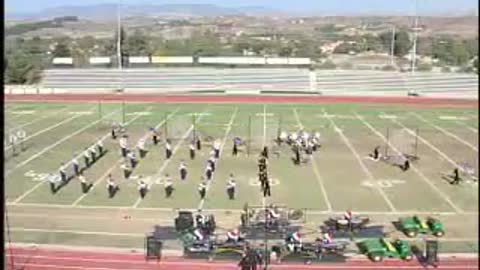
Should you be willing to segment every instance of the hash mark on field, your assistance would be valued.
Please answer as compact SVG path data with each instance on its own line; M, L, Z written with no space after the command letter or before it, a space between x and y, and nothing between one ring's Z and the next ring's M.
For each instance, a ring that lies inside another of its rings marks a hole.
M88 192L83 194L76 200L72 203L72 206L76 206L89 194L90 194L93 189L104 179L110 174L123 159L123 157L117 160L101 177L94 182L92 186L88 191ZM145 116L142 114L137 114L137 115L126 123L127 126L137 119L142 116ZM165 123L165 118L164 120L154 127L154 129L156 129ZM175 114L178 110L178 107L177 110L172 113L168 116L167 115L167 120ZM144 139L149 136L149 132L145 132L147 133L141 138ZM149 111L153 108L148 106L147 111Z
M33 192L45 182L46 181L41 181L29 190L27 191L19 197L14 200L13 203L14 204L15 204L19 202L25 198L27 196ZM128 123L127 121L127 125L136 120L138 117L136 118L132 118ZM107 137L109 134L108 132ZM99 119L98 121L100 121Z
M375 179L373 175L364 163L362 159L359 154L353 146L349 140L344 134L338 127L332 118L328 118L328 119L335 130L340 136L343 141L351 151L354 155L364 172L368 177L370 179L373 181ZM377 190L383 198L392 212L396 212L397 211L393 204L387 196L383 189L376 187ZM327 115L326 109L322 109L325 115L326 114Z
M478 152L478 148L469 143L464 140L460 138L456 135L432 123L423 117L416 113L412 112L413 115L422 121L426 123L445 134L446 135L457 140L458 141L474 150L474 151Z
M25 110L21 111L13 111L10 113L17 115L22 115L33 114L37 111L31 110Z
M190 127L176 145L172 151L172 154L170 158L165 160L162 165L159 169L154 176L156 177L154 178L160 177L160 176L167 166L179 148L190 134L193 130L195 126L192 124ZM137 208L140 203L142 202L142 198L138 198L136 202L133 204L132 208ZM154 182L150 183L152 184L147 184L148 186L148 192L150 192ZM205 114L203 112L197 120L198 122L202 119Z
M5 176L7 176L17 169L22 167L52 149L70 138L79 134L89 128L95 125L107 117L119 111L120 110L116 110L106 115L100 119L95 121L72 133L59 140L53 144L43 149L39 152L32 156L26 160L18 164L13 168L8 171L5 172Z
M318 182L327 207L327 211L331 212L332 208L331 203L326 192L326 189L323 182L323 178L319 172L317 165L313 156L314 155L310 155L311 162L312 168ZM299 126L303 131L304 127L300 120L296 107L293 110L294 115Z
M458 206L456 206L450 198L438 188L422 173L416 168L416 165L411 164L410 166L420 177L423 180L434 190L454 209L456 213L463 213L463 209L462 211ZM371 125L361 116L354 112L354 113L359 120L373 132L392 148L397 154L401 154L401 152L385 138L383 134L382 134Z
M378 117L382 119L396 119L399 118L395 115L380 114Z
M463 120L461 121L467 120L467 117L463 117L451 116L439 116L439 119L444 120L455 120L453 121Z
M238 108L239 107L236 107L233 113L229 122L228 127L225 133L222 143L220 147L220 157L222 153L228 137L229 132L230 133L233 123L234 120L237 114ZM210 181L207 182L206 189L206 193L205 198L208 193L211 183L213 180L215 174L214 172L213 177ZM199 204L197 209L202 209L205 201L205 199L202 199ZM220 160L219 158L216 165L218 168L218 164Z
M29 140L41 134L51 130L62 125L71 121L84 115L75 115L62 121L54 125L48 127L33 134L23 139L24 142ZM6 147L5 146L4 150L7 150L13 147L13 145L10 145Z

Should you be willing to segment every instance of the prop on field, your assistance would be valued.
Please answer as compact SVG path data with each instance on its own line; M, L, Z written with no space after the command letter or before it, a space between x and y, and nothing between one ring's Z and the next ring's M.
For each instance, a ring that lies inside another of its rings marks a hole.
M394 166L404 167L407 159L410 163L419 160L418 151L418 141L419 129L415 130L414 134L406 129L393 129L387 128L386 133L386 142L384 148L384 153L382 157L381 155L381 160L385 162Z
M413 259L412 251L407 241L401 240L395 240L391 242L383 238L379 238L375 239L369 239L358 242L357 243L360 253L364 254L371 260L375 262L379 262L386 258L397 258L403 260L409 261Z
M13 129L15 130L10 130L6 135L6 139L4 142L4 158L8 159L8 158L16 156L22 152L26 150L27 146L26 144L26 140L27 136L25 131L22 129Z
M334 217L330 217L327 221L324 222L324 226L321 226L322 231L327 231L351 233L358 233L362 230L366 229L366 228L370 221L370 219L368 216L358 215L360 216L353 215L350 211L346 211L345 215L341 216Z
M247 230L256 230L260 229L264 231L265 227L269 233L285 233L290 226L306 222L306 209L289 209L285 206L277 205L270 205L266 207L250 205L246 204L241 215L241 228Z
M298 232L289 233L285 239L283 245L277 245L272 247L272 251L276 253L279 261L283 260L287 257L299 257L303 259L308 263L314 260L320 260L323 254L329 254L342 255L350 242L345 240L339 240L333 239L331 234L325 233L322 237L318 237L314 240L316 241L304 242Z
M403 232L406 236L410 237L414 237L420 234L429 234L433 235L437 237L442 237L445 233L443 225L439 220L434 218L430 217L424 220L421 219L417 216L413 216L411 217L400 218L394 225L397 229Z
M460 170L460 175L464 177L468 180L475 181L473 182L478 182L478 172L476 172L474 167L470 164L467 162L458 162L459 172Z

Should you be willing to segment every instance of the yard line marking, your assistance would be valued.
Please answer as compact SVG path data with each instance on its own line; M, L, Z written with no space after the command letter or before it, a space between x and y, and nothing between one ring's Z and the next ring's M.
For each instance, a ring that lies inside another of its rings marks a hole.
M33 124L47 118L51 117L53 115L59 114L67 110L69 108L63 108L65 109L58 110L31 121L20 125L12 128L12 129L17 130L15 129L20 129Z
M336 125L332 118L327 118L334 128L337 134L339 134L341 138L354 155L364 172L372 181L376 179L374 177L373 175L364 163L362 159L347 137L343 134L342 130ZM387 204L391 211L395 212L397 211L393 204L387 196L385 192L381 188L377 186L378 187L375 187ZM326 116L327 114L326 109L322 108L323 112Z
M89 194L90 194L93 189L104 179L110 174L123 159L123 157L121 157L98 179L95 181L87 193L82 194L78 199L74 201L71 205L75 207L81 201ZM179 111L178 107L174 112L169 114L166 119L165 119L154 127L154 129L158 129L161 126L174 115ZM142 138L142 139L146 139L149 135L149 131L147 131L143 137ZM133 118L136 119L142 116L146 116L143 114L138 114ZM147 111L149 111L153 108L148 106ZM126 125L130 124L128 121Z
M233 123L238 111L238 107L236 107L231 117L226 130L225 133L222 143L220 147L219 153L220 157L222 153L228 136L231 130ZM205 198L208 193L212 180L213 182L214 174L213 177L210 181L207 182L206 189L206 191ZM201 199L200 201L197 209L202 209L204 204L205 199ZM218 164L220 160L219 158L217 161L216 167L218 167Z
M455 139L460 142L469 147L475 151L478 152L478 148L464 140L460 138L456 135L434 124L418 114L414 112L411 112L412 116L413 115L422 121L426 123L445 134L446 135Z
M103 120L105 118L121 110L116 110L93 122L74 132L51 145L45 148L28 159L18 164L13 168L8 171L5 172L5 176L7 176L13 172L15 170L22 167L42 155L65 141L78 134L95 125L99 122Z
M459 207L455 205L451 199L437 187L433 184L431 180L429 179L420 171L412 164L411 163L411 167L420 177L423 180L442 197L457 213L461 213L464 211L459 208ZM401 152L393 145L377 130L372 126L361 116L355 112L354 113L357 118L373 132L391 147L397 154L401 155Z
M170 158L165 160L162 165L159 169L154 176L158 176L161 175L179 148L190 134L193 130L195 126L192 124L190 127L180 140L175 146L173 150L172 149L172 154ZM140 203L141 203L142 199L140 198L139 197L132 207L133 208L137 208ZM150 192L150 189L153 185L154 182L148 184L148 189ZM199 118L196 120L200 121L203 118L204 114L201 114Z
M39 183L34 186L29 190L27 191L19 197L14 200L13 203L14 204L18 203L19 202L34 191L39 187L46 181L40 181ZM139 117L134 117L136 118L133 118L126 123L127 126L138 118ZM108 132L107 137L109 134ZM150 106L149 108L151 108Z
M403 128L409 133L413 136L417 136L418 139L428 146L433 150L439 154L442 158L449 162L455 167L460 167L457 163L450 158L444 153L421 136L417 135L415 132L408 128L404 125L395 119L389 119L392 121Z
M41 134L49 131L60 126L73 120L82 116L84 115L75 115L73 116L68 118L54 125L48 127L33 134L23 139L24 142L29 140ZM13 147L14 146L10 145L6 147L5 146L4 150L7 150Z
M22 200L23 199L27 196L34 191L44 183L46 181L41 181L33 187L22 195L13 201L13 204L15 204ZM137 119L139 117L135 117L126 122L126 126L127 126ZM107 134L103 136L101 140L102 140L111 134L109 133L107 133ZM77 157L81 156L82 154L80 153ZM147 108L150 109L151 109L151 107Z
M462 126L463 126L469 130L477 134L478 134L478 130L463 122L459 121L456 121L454 122Z
M110 216L100 216L94 217L96 216L80 215L65 215L53 214L52 216L56 218L61 218L62 220L66 219L79 220L110 220L113 218ZM45 218L45 214L26 213L9 213L9 216L14 217L21 217L40 218L44 219ZM141 221L150 222L154 221L161 222L168 222L170 223L172 219L170 218L166 219L156 218L158 217L152 218L144 218L134 217L135 221ZM118 218L118 215L114 217Z
M311 162L310 162L318 183L319 183L322 194L324 197L325 202L327 206L327 211L331 212L332 208L331 203L326 192L326 189L324 185L323 178L319 172L315 159L313 155L310 155ZM304 127L301 122L296 108L293 108L294 115L298 124L301 128L303 131Z

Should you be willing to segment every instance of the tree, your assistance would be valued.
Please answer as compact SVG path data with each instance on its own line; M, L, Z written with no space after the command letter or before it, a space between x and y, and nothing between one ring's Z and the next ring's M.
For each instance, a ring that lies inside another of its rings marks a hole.
M406 55L409 51L412 45L408 33L404 30L399 30L395 32L394 41L394 54L395 56L399 56L401 57ZM382 32L379 36L380 41L383 45L384 50L389 52L391 51L392 33L391 31Z
M288 46L285 46L281 48L280 49L278 53L279 56L282 57L288 57L292 56L293 50L293 48L287 45Z
M18 51L6 59L8 63L5 74L5 78L7 83L16 84L29 84L37 82L40 78L41 72L41 67L37 64L31 61L31 55L28 55L21 51Z
M59 41L56 45L52 53L53 57L71 57L71 51L68 45L63 41Z
M402 30L400 31L395 33L395 39L394 54L395 56L399 56L401 57L407 55L412 45L409 36L407 32Z

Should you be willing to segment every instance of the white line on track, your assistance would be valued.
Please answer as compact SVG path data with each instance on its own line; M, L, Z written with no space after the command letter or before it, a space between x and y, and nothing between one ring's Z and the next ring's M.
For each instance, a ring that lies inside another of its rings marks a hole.
M374 181L375 179L373 175L364 163L358 152L355 149L349 140L340 129L333 120L332 118L327 117L327 118L334 128L337 134L339 134L341 138L354 155L364 172L370 180ZM383 198L391 211L395 212L397 211L393 204L387 196L383 189L379 187L376 187L377 190ZM327 115L326 109L322 109L324 114Z
M162 165L158 170L154 176L159 177L165 169L177 151L193 130L195 126L194 127L193 123L180 140L175 146L173 150L172 149L172 154L170 158L165 160ZM142 202L142 198L138 198L136 202L132 205L132 208L137 208L140 203ZM205 112L204 110L197 120L198 121L200 121L203 117ZM150 191L152 187L154 182L148 184L148 190Z
M437 187L433 184L433 182L429 179L420 171L412 164L411 167L420 177L426 183L440 196L458 213L462 213L464 211L457 206L456 206L450 198ZM366 126L379 137L385 142L396 152L400 155L401 153L395 146L388 142L386 138L377 130L371 125L361 116L359 115L355 112L356 117Z
M116 110L93 122L79 129L72 133L57 141L53 144L43 149L26 160L18 164L13 168L8 171L5 172L5 177L12 173L15 170L22 167L32 161L49 151L55 147L73 137L82 132L95 125L99 122L103 120L105 118L119 111L120 110Z
M228 126L225 132L224 139L223 137L222 143L220 147L220 158L221 156L227 139L232 127L233 123L238 111L238 107L237 106L232 114L232 115L228 124ZM198 209L202 209L205 201L205 197L204 199L201 199L197 208ZM208 194L208 191L210 187L211 183L214 179L212 178L211 180L207 182L206 189L206 194ZM216 165L217 168L219 163L220 159L218 159Z
M82 194L82 195L70 205L74 206L77 206L87 195L91 193L92 190L104 179L110 174L123 159L123 157L121 157L98 179L94 182L92 186L87 193ZM167 119L165 119L154 127L154 129L158 129L161 126L169 119L179 111L178 107L175 111L167 116ZM127 121L127 125L134 121L138 118L145 115L141 114L138 114L128 122ZM142 139L146 139L149 135L149 131L147 131L143 137L142 138ZM148 113L152 108L153 107L148 107L147 109Z
M82 116L83 115L75 115L73 116L68 118L54 125L48 127L33 134L23 139L23 141L27 141L39 135L49 131L60 126L73 120ZM7 150L13 147L10 145L6 147L5 146L4 150Z
M315 159L313 155L310 155L311 163L313 171L320 186L321 191L325 201L327 207L327 211L331 212L332 208L331 203L326 192L326 189L324 185L323 178L320 173L317 166ZM293 112L295 117L298 124L301 128L303 131L304 127L300 119L296 107L295 109L294 107Z
M478 152L478 148L466 141L462 139L456 135L429 121L417 113L411 112L412 115L431 126L440 131L446 135L450 137L455 139L461 143L469 147L475 151Z

